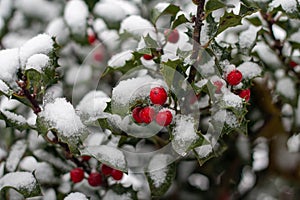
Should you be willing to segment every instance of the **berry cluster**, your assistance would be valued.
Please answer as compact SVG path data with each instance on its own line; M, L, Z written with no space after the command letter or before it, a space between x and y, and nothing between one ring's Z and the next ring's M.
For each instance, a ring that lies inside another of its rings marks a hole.
M115 180L118 181L122 179L123 177L123 172L119 170L114 169L102 163L101 170L102 173L98 172L92 172L88 174L87 180L90 186L94 187L101 186L103 182L104 179L110 176ZM79 168L75 168L70 171L70 177L72 182L74 183L78 183L82 181L85 177L85 171L81 168L77 167Z
M143 123L148 124L155 120L158 125L163 126L168 126L172 121L173 117L171 112L167 109L163 109L156 113L155 109L151 106L142 107L138 106L132 110L132 116L136 123ZM164 88L162 87L156 87L151 89L150 94L149 93L151 103L155 105L163 106L167 100L168 95Z

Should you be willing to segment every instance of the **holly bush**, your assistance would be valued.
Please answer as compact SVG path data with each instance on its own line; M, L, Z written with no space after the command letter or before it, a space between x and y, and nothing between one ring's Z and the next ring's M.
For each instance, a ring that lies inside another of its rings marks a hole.
M0 199L79 199L225 199L295 199L300 193L300 167L299 163L300 129L300 101L299 97L300 75L300 30L300 2L296 0L180 0L160 1L138 0L127 1L123 0L55 0L0 0L0 156Z

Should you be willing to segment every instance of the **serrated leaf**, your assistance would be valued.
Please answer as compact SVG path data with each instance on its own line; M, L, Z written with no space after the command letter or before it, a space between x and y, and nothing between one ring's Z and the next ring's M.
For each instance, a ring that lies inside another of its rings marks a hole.
M151 195L154 197L161 196L167 192L171 185L174 180L176 172L176 165L174 162L170 163L171 156L166 154L156 154L150 161L148 166L148 170L146 173L151 192Z
M215 36L219 35L221 33L227 29L227 28L232 27L239 25L241 25L242 16L236 15L232 12L230 13L225 12L224 16L222 16L220 20L218 29Z
M40 187L33 173L27 172L14 172L4 175L0 180L0 190L2 191L11 188L17 191L21 194L26 198L40 196L41 194L42 196Z
M224 3L219 0L211 0L207 1L207 2L205 6L205 10L207 14L213 11L221 8L226 7L226 4Z
M105 145L100 145L98 146L90 146L80 150L81 154L84 155L84 154L91 155L98 160L103 163L116 169L127 172L127 163L124 155L122 151L121 151L115 147L113 147Z
M27 145L25 140L20 140L13 144L11 148L7 159L5 165L7 171L10 172L14 172L16 170L19 163L25 152L27 148Z
M172 29L174 29L178 26L185 23L189 22L189 20L184 16L186 15L182 14L180 15L173 21L172 25Z
M260 21L259 17L252 17L250 18L246 18L246 20L250 22L252 25L257 26L261 26L262 24L261 19Z
M158 48L159 46L156 40L154 40L148 33L147 35L143 37L143 39L145 43L148 48Z
M169 4L167 7L162 10L160 10L156 8L154 8L151 12L151 22L154 24L156 24L157 21L161 16L166 15L176 16L176 15L180 10L181 9L177 6L173 4Z

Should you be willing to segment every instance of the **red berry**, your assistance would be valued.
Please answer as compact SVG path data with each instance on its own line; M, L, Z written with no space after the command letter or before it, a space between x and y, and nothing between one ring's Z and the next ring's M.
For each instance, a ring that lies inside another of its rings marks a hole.
M92 45L96 40L97 39L95 34L89 34L88 36L88 40L89 44L91 44Z
M250 96L251 94L250 89L244 89L246 90L242 90L239 92L239 96L244 99L246 99L244 100L248 102L250 100Z
M170 29L167 30L166 29L164 33L167 38L168 42L173 43L177 43L179 39L179 33L176 29L172 30L168 30Z
M82 161L89 161L91 158L91 156L81 156Z
M77 183L82 181L84 178L84 170L80 168L75 168L70 171L70 176L73 183Z
M98 52L96 52L93 54L94 60L99 62L103 61L104 57L102 53Z
M218 80L214 82L213 83L216 88L215 93L220 94L221 93L221 89L223 85L223 82L219 80Z
M168 110L163 110L159 112L156 116L156 120L157 124L159 124L161 126L167 126L171 123L173 118L172 113Z
M142 108L142 109L139 114L139 116L142 121L143 122L147 124L148 124L152 122L155 116L155 110L151 107L146 107Z
M150 99L153 104L163 105L166 101L168 96L167 93L163 87L154 87L156 88L152 88L150 92Z
M229 84L234 86L239 84L242 80L243 77L241 72L238 70L233 70L227 75L227 79L226 77L228 84Z
M101 185L102 183L102 177L100 173L96 172L92 172L89 176L88 178L88 182L90 186L96 187Z
M132 116L134 120L138 123L142 123L143 121L140 116L140 111L143 109L140 107L135 107L132 111Z
M289 66L290 64L290 67L294 68L295 67L299 64L294 61L290 61Z
M118 181L122 179L123 177L123 172L119 170L113 169L111 174L114 180Z
M114 169L104 164L102 164L101 170L102 174L107 175L105 176L111 175L111 174L113 170Z
M145 60L149 60L153 59L154 56L150 54L144 54L143 57Z

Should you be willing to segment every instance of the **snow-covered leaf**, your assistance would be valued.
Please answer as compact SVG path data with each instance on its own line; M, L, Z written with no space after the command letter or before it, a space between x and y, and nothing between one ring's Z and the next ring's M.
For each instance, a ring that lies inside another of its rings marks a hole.
M15 189L17 191L22 194L25 198L39 196L41 195L41 190L37 181L34 175L34 174L27 172L13 172L5 175L0 179L0 190L11 188Z
M124 186L120 184L116 184L111 187L110 190L109 189L105 195L104 194L103 200L114 200L118 199L125 200L137 200L137 192L132 189L134 188L130 187L124 187Z
M19 130L23 130L31 128L27 121L23 116L7 110L1 110L0 113L0 118L4 119L6 121L6 125L9 127L13 127L19 129Z
M6 170L9 172L13 172L17 169L18 165L26 150L27 146L27 145L25 140L19 140L13 145L12 146L9 153L8 157L6 161Z
M170 163L171 159L170 155L166 154L156 154L158 155L154 155L152 159L150 160L146 174L150 188L151 192L151 194L153 197L157 196L161 196L166 193L169 188L171 185L175 177L176 171L176 166L174 162Z
M63 199L65 200L88 200L88 199L85 195L85 194L78 192L75 192L71 193L67 196Z
M163 15L167 15L176 16L176 15L180 10L181 9L177 6L173 4L165 3L160 3L155 6L156 7L152 10L151 15L151 20L154 25L160 17Z
M116 169L118 169L122 171L127 171L127 165L125 157L122 151L121 151L115 147L113 147L105 145L100 145L98 146L92 146L84 147L86 148L80 150L82 155L91 155L101 162Z
M257 64L252 62L245 62L243 63L236 68L242 73L243 77L243 79L252 79L261 75L262 71L261 67Z
M227 5L225 3L219 0L211 0L207 1L207 2L205 6L205 10L207 14L215 10L222 8L223 8Z

